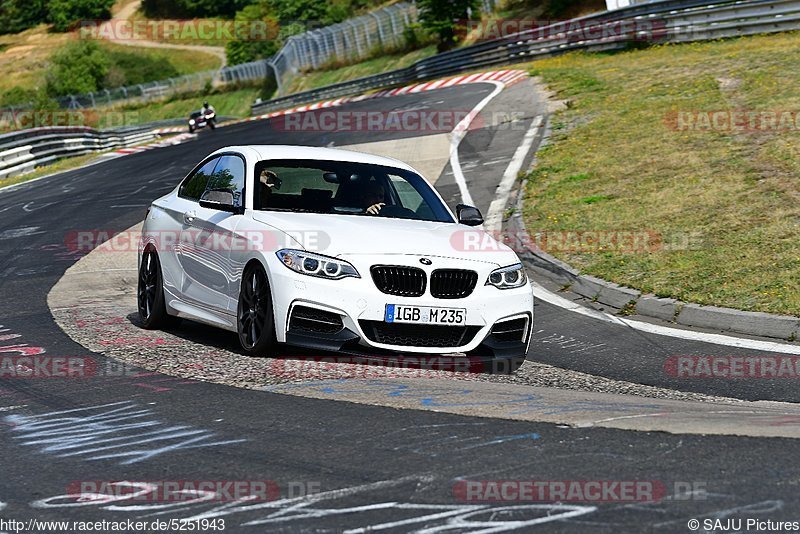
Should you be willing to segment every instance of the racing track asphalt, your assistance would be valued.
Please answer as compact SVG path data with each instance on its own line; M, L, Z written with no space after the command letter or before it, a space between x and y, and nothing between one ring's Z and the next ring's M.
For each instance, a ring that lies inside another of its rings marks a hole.
M800 474L794 460L794 440L691 436L587 428L580 429L316 400L233 388L160 376L100 376L82 379L3 379L0 383L0 444L4 453L0 495L0 518L23 520L32 518L85 520L188 517L201 513L227 518L227 530L254 532L319 528L318 532L381 526L392 533L448 525L455 531L468 532L488 528L487 524L467 526L464 520L494 520L493 528L518 527L526 532L535 526L496 521L536 521L548 531L639 532L644 530L685 532L687 518L744 516L792 520L800 502L795 486ZM63 241L70 230L101 229L118 232L140 221L150 200L170 190L202 156L224 145L274 142L323 146L375 141L397 133L278 133L261 120L203 133L193 142L128 156L51 177L0 192L0 291L2 335L20 335L3 343L42 347L49 356L90 355L103 365L105 357L88 352L68 338L52 321L45 301L49 289L75 260ZM740 354L729 348L634 332L539 303L530 359L630 381L743 398L798 401L792 381L678 382L663 375L663 358L676 354ZM465 503L453 497L453 482L459 479L661 480L672 495L675 481L696 483L708 491L695 493L695 499L643 504L619 503L559 507ZM72 482L120 480L274 480L284 489L289 482L316 483L325 493L291 509L285 502L250 505L165 503L109 504L49 498L65 494ZM525 130L471 131L461 145L465 177L471 188L492 192L504 165L482 166L480 161L507 146L512 152ZM484 83L351 104L349 109L392 110L404 105L469 109L493 88ZM553 335L585 342L590 349L579 352L563 348ZM436 185L451 201L453 184L447 170ZM145 442L136 423L145 421L160 441ZM486 210L491 194L473 194L480 208ZM54 413L109 404L122 403L68 414ZM166 447L148 458L142 451ZM558 521L557 514L568 512L575 517Z

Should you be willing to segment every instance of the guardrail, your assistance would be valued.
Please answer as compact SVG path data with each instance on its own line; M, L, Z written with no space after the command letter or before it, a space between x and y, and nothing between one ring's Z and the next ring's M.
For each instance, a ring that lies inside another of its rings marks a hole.
M594 14L488 41L482 42L426 58L406 68L328 86L254 104L251 108L251 115L260 115L280 108L305 104L326 98L336 98L370 90L421 81L483 68L529 61L577 50L600 51L625 49L633 42L669 43L709 40L800 29L800 0L721 0L713 3L709 0L662 0ZM597 37L587 36L587 28L591 28Z
M101 131L88 127L69 127L71 126L35 128L8 134L0 135L0 182L5 179L32 171L35 167L47 164L64 157L80 155L96 151L128 146L154 139L159 136L151 125L105 131Z

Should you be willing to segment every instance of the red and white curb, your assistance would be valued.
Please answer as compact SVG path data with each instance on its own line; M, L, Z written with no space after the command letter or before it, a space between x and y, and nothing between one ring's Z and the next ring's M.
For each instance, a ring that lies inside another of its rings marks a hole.
M501 84L506 88L527 78L528 74L522 69L491 71L450 77L432 81L408 85L403 87L383 90L370 94L345 97L310 104L227 122L218 127L223 127L250 121L267 119L279 116L325 108L335 107L346 103L362 101L377 98L390 97L417 93L459 85L475 83L496 82ZM109 159L162 147L176 145L197 137L197 134L185 133L185 127L168 127L153 130L153 133L160 135L178 133L179 134L158 142L145 145L122 148L101 157Z
M154 143L143 145L134 146L121 148L104 155L100 158L107 159L111 159L122 156L146 151L158 148L180 144L188 140L196 138L197 134L184 132L178 135L173 136ZM159 133L156 129L153 133ZM183 127L179 131L185 130Z
M161 134L165 134L178 133L185 132L187 128L184 126L177 126L175 127L160 128L153 130L153 133L161 135Z
M516 69L510 70L491 71L451 77L423 83L413 84L398 88L383 90L371 94L337 98L332 100L328 100L264 114L225 124L232 124L249 121L266 119L289 114L338 106L350 102L354 102L383 97L390 97L421 92L471 83L498 82L508 87L529 77L526 71Z

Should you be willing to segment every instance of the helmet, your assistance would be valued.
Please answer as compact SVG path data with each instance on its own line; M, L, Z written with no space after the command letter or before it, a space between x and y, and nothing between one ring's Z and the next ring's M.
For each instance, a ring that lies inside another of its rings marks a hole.
M206 108L210 107L209 106L209 103L206 101L203 102L203 107Z

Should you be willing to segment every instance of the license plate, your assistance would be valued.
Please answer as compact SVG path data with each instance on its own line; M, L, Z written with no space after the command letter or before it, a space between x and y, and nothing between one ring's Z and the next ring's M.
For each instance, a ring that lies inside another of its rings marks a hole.
M428 307L386 304L385 322L392 323L418 323L452 325L462 325L466 324L466 310L458 308Z

